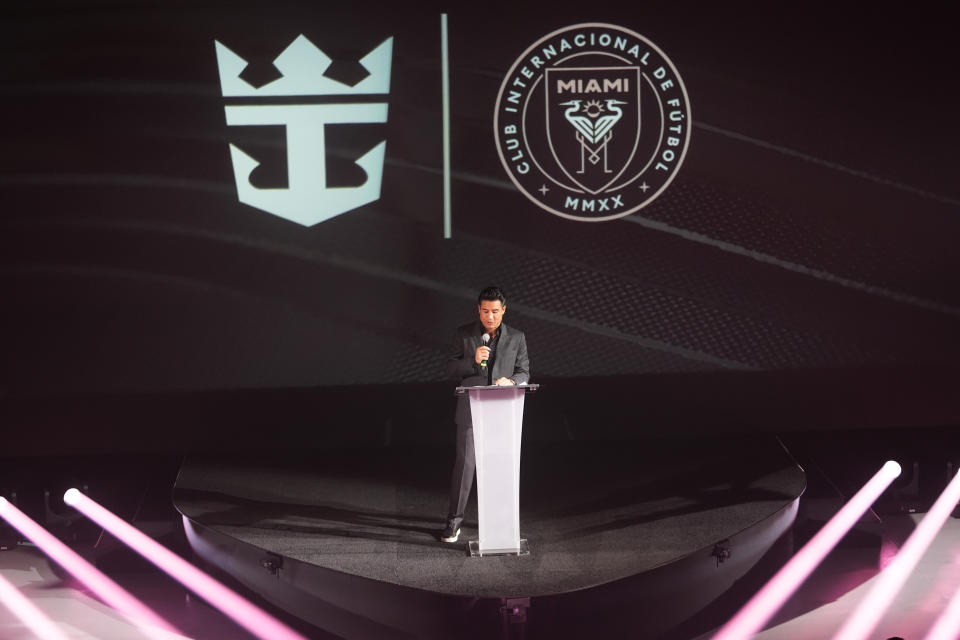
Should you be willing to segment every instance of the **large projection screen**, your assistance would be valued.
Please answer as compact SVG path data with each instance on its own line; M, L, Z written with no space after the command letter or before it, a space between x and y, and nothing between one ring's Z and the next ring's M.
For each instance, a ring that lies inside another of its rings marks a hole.
M497 283L509 293L507 320L527 332L535 377L567 377L953 364L960 355L960 186L956 148L960 107L945 7L896 16L758 5L752 12L674 3L582 10L541 3L499 13L485 6L459 8L448 15L446 85L441 14L434 7L296 2L11 2L4 9L5 62L0 68L4 138L0 166L0 279L3 295L3 390L12 394L150 392L417 383L440 380L452 330L475 317L476 292ZM538 184L511 175L494 118L505 83L521 77L524 55L549 35L577 25L539 89L562 81L571 92L563 106L536 94L520 136L557 182L542 181L547 191L575 181L599 203L605 186L575 173L607 163L609 171L639 171L634 160L663 152L649 132L671 112L657 97L662 76L621 49L622 68L608 52L576 48L575 38L627 30L673 66L662 71L683 85L683 156L657 194L625 217L572 220L536 203ZM590 98L588 66L599 80L597 99ZM642 91L614 95L637 81ZM623 142L639 128L636 149Z

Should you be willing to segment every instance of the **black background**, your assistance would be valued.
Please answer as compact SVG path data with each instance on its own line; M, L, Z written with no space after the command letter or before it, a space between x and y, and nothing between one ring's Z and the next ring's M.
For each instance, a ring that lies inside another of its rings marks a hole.
M804 403L804 423L948 423L957 417L952 399L930 389L931 379L949 390L960 350L960 284L957 89L947 3L921 5L903 13L827 8L643 3L605 7L487 5L450 11L453 193L453 238L442 238L440 79L440 13L435 7L358 4L333 10L324 3L146 3L31 2L5 4L0 94L5 138L0 163L0 284L3 294L0 388L21 422L37 399L154 398L183 394L325 388L402 395L422 384L437 396L452 328L473 318L478 288L497 282L509 293L507 321L528 333L534 380L601 389L671 389L646 398L653 422L762 422ZM556 28L587 21L609 22L637 31L661 48L676 66L688 90L694 125L689 151L676 180L656 201L629 218L603 223L575 223L542 211L513 188L498 160L492 130L493 105L505 71L530 44ZM328 166L336 185L363 180L349 161L383 138L388 142L381 200L313 227L303 227L237 202L228 148L231 141L264 163L256 183L273 187L285 181L284 133L278 128L226 127L214 52L215 38L252 63L243 77L258 84L276 76L271 60L301 32L337 61L330 73L350 81L363 74L355 62L388 36L395 37L388 124L334 129L328 135ZM549 415L576 410L545 394L539 401ZM83 405L106 423L120 419ZM726 419L709 408L726 402Z

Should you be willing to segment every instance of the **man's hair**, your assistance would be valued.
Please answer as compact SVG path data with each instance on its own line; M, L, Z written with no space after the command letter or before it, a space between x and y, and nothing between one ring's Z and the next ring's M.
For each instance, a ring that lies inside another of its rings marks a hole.
M483 301L494 301L499 300L502 306L506 306L506 297L503 291L499 287L493 286L489 286L482 289L478 297L478 304L482 304Z

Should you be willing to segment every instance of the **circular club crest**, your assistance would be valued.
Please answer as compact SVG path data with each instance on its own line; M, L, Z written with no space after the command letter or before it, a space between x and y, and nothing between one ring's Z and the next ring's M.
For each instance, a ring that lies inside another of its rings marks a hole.
M688 97L680 76L666 55L646 38L628 29L605 23L584 23L557 30L530 46L509 70L501 86L494 113L494 131L499 156L513 183L538 206L565 218L586 221L605 221L628 215L650 203L667 188L680 167L689 143L691 121Z

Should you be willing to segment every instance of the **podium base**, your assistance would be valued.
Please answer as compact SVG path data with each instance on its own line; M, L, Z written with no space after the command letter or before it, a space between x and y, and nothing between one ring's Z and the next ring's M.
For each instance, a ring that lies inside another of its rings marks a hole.
M469 541L468 545L469 555L472 557L497 556L509 555L524 556L530 554L527 539L519 539L519 548L497 549L487 549L480 551L480 540Z

